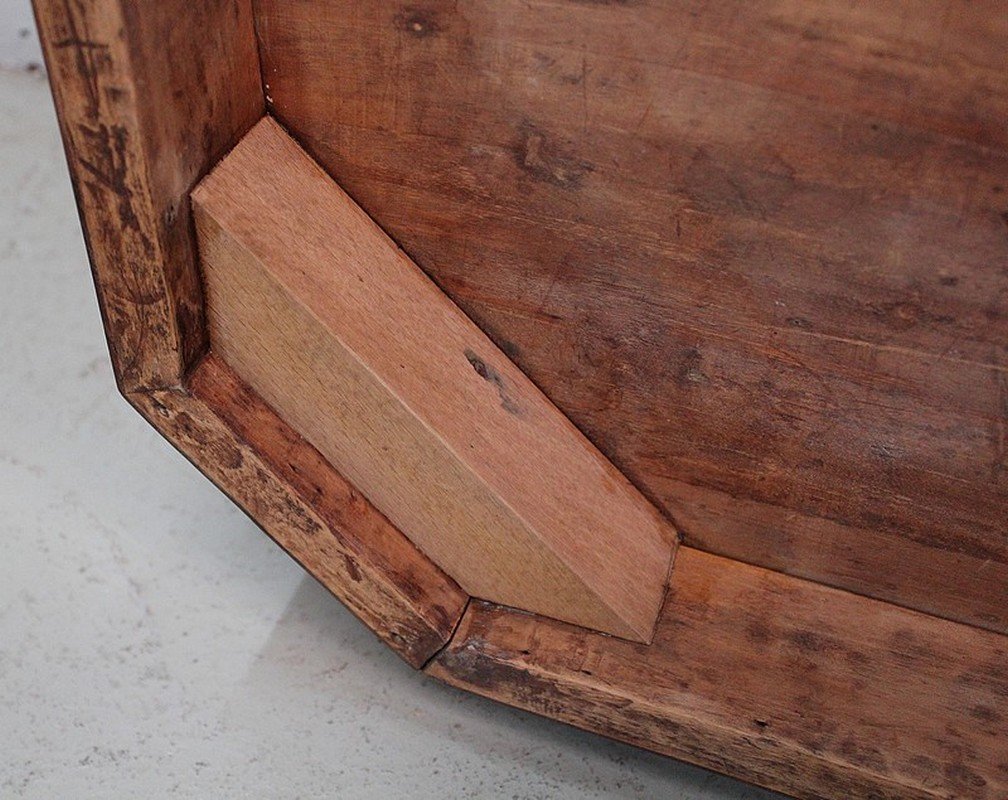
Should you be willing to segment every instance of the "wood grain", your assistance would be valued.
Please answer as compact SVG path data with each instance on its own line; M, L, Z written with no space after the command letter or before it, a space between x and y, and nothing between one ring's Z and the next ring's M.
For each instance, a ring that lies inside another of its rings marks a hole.
M1008 638L687 548L681 550L653 643L645 646L470 599L216 354L209 354L188 197L193 185L261 115L264 97L314 154L605 453L702 547L995 629L1008 630L1006 520L1008 148L1008 19L994 3L834 4L824 0L713 4L637 0L633 3L254 0L265 84L261 86L249 2L34 0L119 385L141 413L409 663L454 685L802 797L1003 799L1008 793ZM510 366L481 355L466 366L489 390Z
M1008 631L1008 185L1008 19L996 4L955 2L836 4L825 0L712 4L647 0L634 3L258 0L255 7L269 106L314 157L641 490L678 523L687 543L1000 631Z
M263 98L249 0L214 0L190 4L172 1L140 4L110 0L34 0L36 16L108 337L118 383L123 390L180 385L183 373L205 349L206 341L188 197L194 183L263 113Z
M189 198L193 185L263 114L263 98L250 4L244 0L208 0L201 2L124 3L119 0L35 0L34 6L118 385L144 416L409 663L420 667L447 639L469 597L408 542L235 376L213 359L203 362L191 379L198 398L182 386L208 345Z
M207 293L212 348L428 555L472 595L620 636L649 641L663 599L676 535L659 514L276 124L268 118L257 125L192 193Z
M1008 795L1008 751L1004 739L1008 715L1008 641L1005 637L683 547L679 552L668 599L652 646L646 647L474 602L465 614L455 638L427 669L433 676L479 694L803 798L948 799L998 800Z
M418 550L220 360L211 355L200 361L184 388L135 392L128 399L170 441L255 520L280 545L406 661L418 668L446 643L469 597Z

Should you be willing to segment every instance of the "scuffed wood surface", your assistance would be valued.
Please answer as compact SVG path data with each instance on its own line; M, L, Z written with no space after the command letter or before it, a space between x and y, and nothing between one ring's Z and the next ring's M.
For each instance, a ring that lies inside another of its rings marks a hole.
M469 597L424 556L306 442L292 430L220 360L211 355L200 362L184 389L137 392L128 397L141 413L292 556L406 661L418 668L446 643Z
M994 629L1008 632L1008 217L1008 17L998 3L668 2L387 2L376 0L257 0L256 13L269 106L340 183L644 493L672 516L692 545Z
M183 377L207 346L187 198L193 184L261 115L264 96L313 153L549 395L649 496L680 519L697 545L979 624L1008 631L1008 542L1005 538L1008 410L1006 39L1008 19L993 3L697 3L429 2L255 0L266 86L261 87L248 2L130 4L116 0L34 0L120 387L144 415L408 662L467 689L803 797L1003 799L1008 793L1008 652L1005 638L690 549L682 552L653 647L646 647L475 601L440 572L214 355Z
M184 371L205 348L206 341L188 197L193 185L264 112L250 0L138 3L104 0L34 0L36 14L118 382L123 390L179 385Z
M1008 644L1005 637L690 549L681 547L667 602L652 646L644 647L473 601L449 646L428 667L429 673L452 684L513 705L800 797L1000 800L1008 795Z
M305 567L407 661L419 667L446 641L468 598L231 373L212 357L202 362L190 381L199 398L182 387L188 372L206 351L207 339L189 195L194 185L263 114L264 105L250 3L245 0L133 3L116 0L34 0L35 10L119 389L142 414Z
M676 539L673 528L448 298L409 259L271 118L258 123L192 193L207 301L211 348L427 555L471 595L638 641L649 641L664 597Z

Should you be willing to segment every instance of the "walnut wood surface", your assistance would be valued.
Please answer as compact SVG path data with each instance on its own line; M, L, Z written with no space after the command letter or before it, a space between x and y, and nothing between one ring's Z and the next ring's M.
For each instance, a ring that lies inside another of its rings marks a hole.
M1008 17L997 2L690 2L387 2L380 0L256 0L256 18L269 106L315 157L638 487L670 514L692 545L998 630L1008 630L1008 125Z
M424 552L471 595L639 641L649 641L664 597L676 536L666 521L543 395L388 238L273 120L264 118L192 192L206 290L211 347Z
M432 675L462 688L803 798L963 798L995 800L1008 796L1008 640L1004 637L684 547L679 551L668 600L651 647L640 646L474 601L449 645L427 669Z

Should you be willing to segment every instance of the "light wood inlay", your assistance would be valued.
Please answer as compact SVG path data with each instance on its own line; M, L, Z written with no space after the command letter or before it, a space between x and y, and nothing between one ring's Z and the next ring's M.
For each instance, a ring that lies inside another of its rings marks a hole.
M266 119L250 132L193 194L206 285L212 348L405 533L471 595L628 638L649 641L664 593L675 539L671 526L470 320L423 273L272 120Z

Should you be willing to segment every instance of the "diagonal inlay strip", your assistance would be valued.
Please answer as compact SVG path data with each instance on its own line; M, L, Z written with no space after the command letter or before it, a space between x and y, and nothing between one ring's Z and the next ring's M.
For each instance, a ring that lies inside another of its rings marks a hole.
M673 528L494 344L424 274L273 120L266 118L255 127L193 193L213 349L420 548L471 595L630 639L649 641L662 603L676 538Z

